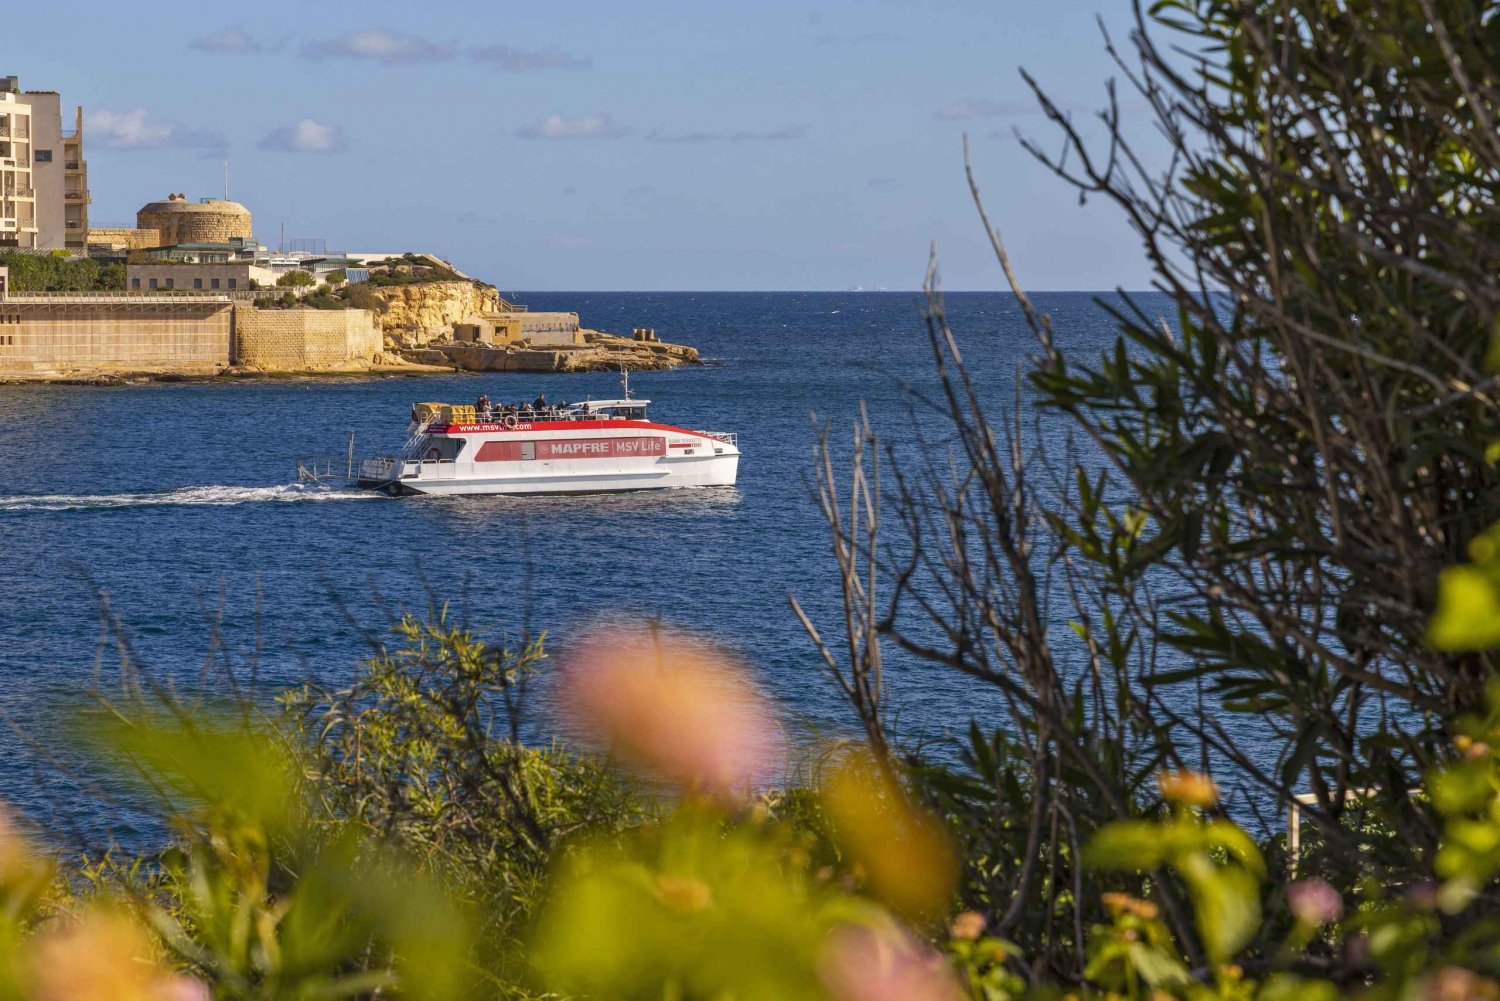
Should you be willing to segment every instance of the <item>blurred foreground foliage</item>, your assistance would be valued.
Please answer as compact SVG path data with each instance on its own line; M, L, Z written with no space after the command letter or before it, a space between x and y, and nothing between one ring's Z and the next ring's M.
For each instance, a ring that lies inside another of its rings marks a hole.
M1454 721L1453 756L1423 784L1444 829L1431 865L1399 886L1370 881L1341 891L1317 875L1271 881L1268 851L1222 814L1214 782L1193 772L1158 772L1160 806L1100 829L1081 850L1100 915L1085 932L1078 980L1057 983L1012 940L994 934L959 881L963 829L918 769L882 762L858 742L829 745L799 785L757 792L756 777L788 763L774 742L725 758L742 734L700 725L732 688L750 692L747 672L711 645L661 631L604 633L554 671L559 710L593 752L527 748L508 731L505 696L547 662L540 642L494 647L443 621L405 620L347 690L288 692L284 715L260 717L246 706L188 710L160 691L85 712L78 740L159 808L175 836L156 856L94 860L58 869L8 824L0 836L0 998L501 998L546 997L758 999L1257 998L1491 998L1500 996L1500 925L1477 905L1500 887L1500 680L1482 711ZM1158 878L1180 883L1202 957L1197 961L1162 917ZM622 712L589 697L628 676L648 695ZM744 733L775 725L767 702L745 702L732 718Z

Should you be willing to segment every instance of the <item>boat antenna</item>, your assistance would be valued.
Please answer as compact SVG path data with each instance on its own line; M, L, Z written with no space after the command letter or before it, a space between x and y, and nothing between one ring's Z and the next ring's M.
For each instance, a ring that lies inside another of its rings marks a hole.
M621 364L622 384L624 399L629 400L632 398L629 382L629 369L625 366Z

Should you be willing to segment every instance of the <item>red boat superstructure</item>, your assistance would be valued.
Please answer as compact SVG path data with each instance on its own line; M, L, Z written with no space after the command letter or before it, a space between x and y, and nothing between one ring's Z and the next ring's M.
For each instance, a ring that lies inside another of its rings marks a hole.
M628 398L589 402L567 406L480 416L474 423L445 423L441 414L411 423L407 445L396 455L360 461L356 480L360 486L396 494L468 495L590 493L682 487L733 486L740 454L736 434L687 429L646 420L648 401Z

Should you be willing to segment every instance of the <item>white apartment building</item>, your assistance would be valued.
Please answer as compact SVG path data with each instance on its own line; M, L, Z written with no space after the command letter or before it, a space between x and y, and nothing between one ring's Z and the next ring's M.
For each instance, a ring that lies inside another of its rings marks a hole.
M87 246L89 200L86 163L82 152L82 108L75 108L72 131L64 132L60 96L50 91L21 92L16 77L0 77L0 249L72 250L83 253Z

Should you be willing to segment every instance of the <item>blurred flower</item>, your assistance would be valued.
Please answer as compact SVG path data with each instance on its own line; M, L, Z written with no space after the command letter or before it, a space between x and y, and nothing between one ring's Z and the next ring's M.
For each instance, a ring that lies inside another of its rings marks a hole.
M1102 901L1106 907L1113 915L1118 916L1125 914L1131 914L1146 920L1155 920L1159 914L1159 909L1155 903L1134 897L1128 894L1117 892L1107 892L1102 894Z
M69 924L43 931L32 950L31 977L34 1001L159 1001L162 997L184 998L196 996L181 993L164 994L162 988L178 978L168 979L156 963L150 941L135 923L116 912L96 910Z
M1500 995L1500 987L1492 980L1460 967L1448 966L1441 969L1428 980L1422 993L1423 1001L1492 1001Z
M1297 920L1306 925L1317 927L1337 921L1343 915L1343 901L1337 890L1323 879L1314 877L1291 884L1287 889L1287 898L1289 909Z
M1406 895L1408 903L1414 908L1424 911L1434 911L1438 909L1439 903L1439 888L1437 884L1429 880L1415 882L1408 890Z
M972 941L978 939L983 933L987 925L987 920L984 915L974 911L965 911L956 916L950 927L950 936L955 940Z
M564 712L578 725L611 744L612 749L634 765L687 788L728 797L742 795L769 777L781 763L782 743L771 706L750 681L746 670L709 645L672 632L609 628L592 635L566 659L559 695Z
M212 996L206 984L193 977L181 975L170 975L159 979L155 982L153 996L154 1001L212 1001Z
M818 964L819 976L834 1001L959 1001L962 997L956 979L941 956L900 927L893 925L881 928L846 925L835 930L825 943Z
M851 756L831 771L821 788L823 804L832 823L836 840L850 858L852 868L876 897L906 919L927 920L948 910L957 885L958 858L945 829L937 818L913 805L902 788L871 761Z
M1172 804L1208 809L1214 806L1218 800L1217 788L1211 778L1204 774L1190 771L1164 771L1158 775L1158 784L1163 799Z
M654 895L658 901L671 910L684 914L695 913L706 909L714 902L711 888L701 880L695 878L664 874L657 877Z

